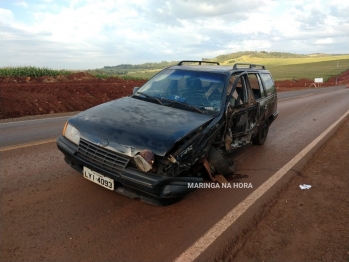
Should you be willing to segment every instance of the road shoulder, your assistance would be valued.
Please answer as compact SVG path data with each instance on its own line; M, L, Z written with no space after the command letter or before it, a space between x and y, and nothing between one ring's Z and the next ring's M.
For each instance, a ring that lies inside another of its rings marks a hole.
M342 261L349 261L349 178L349 121L347 117L344 122L335 133L316 153L312 159L300 173L292 179L287 188L279 197L275 204L263 218L256 225L247 238L241 239L242 243L235 243L240 249L233 248L226 251L220 261ZM311 185L310 189L301 190L298 186L304 184Z

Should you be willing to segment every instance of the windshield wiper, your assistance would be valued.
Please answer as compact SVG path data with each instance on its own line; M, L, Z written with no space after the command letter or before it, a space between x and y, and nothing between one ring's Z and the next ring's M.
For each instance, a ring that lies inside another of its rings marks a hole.
M142 92L137 92L135 93L140 94L148 98L150 98L157 101L160 105L164 105L163 104L159 98L152 96L149 95Z
M179 104L184 106L189 107L195 110L201 114L205 113L196 106L182 102L181 102L174 100L162 98L162 100L164 100L172 102L174 105L174 103Z

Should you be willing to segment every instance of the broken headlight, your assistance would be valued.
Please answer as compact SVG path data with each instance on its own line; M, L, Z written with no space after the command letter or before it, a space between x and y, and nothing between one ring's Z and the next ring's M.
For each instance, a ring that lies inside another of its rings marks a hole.
M134 160L137 166L137 168L145 172L146 172L150 171L153 167L154 161L154 153L149 150L143 150L137 154L134 158Z

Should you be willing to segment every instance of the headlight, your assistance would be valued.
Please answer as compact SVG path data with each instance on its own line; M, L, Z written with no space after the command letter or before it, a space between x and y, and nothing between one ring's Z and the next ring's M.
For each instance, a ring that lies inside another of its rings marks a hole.
M78 145L79 143L80 138L80 134L79 130L74 127L67 122L63 130L63 136L64 136L72 142Z
M137 154L134 158L136 164L138 168L139 169L145 172L146 172L150 171L153 167L154 161L154 153L149 150L143 150Z

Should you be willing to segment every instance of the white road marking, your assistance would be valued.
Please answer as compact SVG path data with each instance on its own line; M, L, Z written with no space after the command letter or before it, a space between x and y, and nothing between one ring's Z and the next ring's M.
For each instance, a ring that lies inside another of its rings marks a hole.
M297 155L278 171L273 175L265 182L225 216L212 227L201 237L191 246L174 261L176 262L189 261L193 261L217 239L225 230L229 227L254 203L266 192L279 180L318 143L344 118L349 114L349 110L314 140Z
M0 123L0 125L13 124L27 122L37 121L52 120L63 118L67 118L75 116L73 115L69 115L65 116L56 117L44 118L34 119L24 120L16 121Z
M54 142L57 140L55 139L47 139L49 140L44 140L33 142L28 143L24 144L21 144L13 146L9 146L1 148L0 147L0 152L12 150L26 147L34 146L48 143Z

